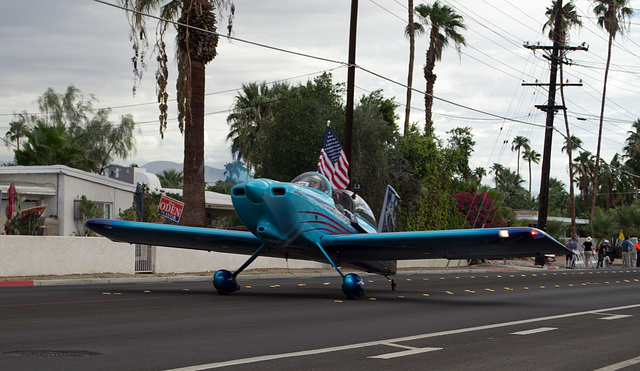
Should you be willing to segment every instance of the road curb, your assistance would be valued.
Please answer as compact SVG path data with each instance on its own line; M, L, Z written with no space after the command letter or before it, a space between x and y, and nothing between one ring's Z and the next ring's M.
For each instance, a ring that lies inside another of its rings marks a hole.
M148 277L110 278L78 278L43 280L18 280L4 281L0 280L0 287L54 286L87 285L94 284L98 285L119 284L129 284L134 283L138 284L151 283L172 283L206 281L212 281L212 275L206 276L201 276ZM504 266L493 266L484 268L468 268L417 270L403 270L398 272L395 277L406 275L425 274L449 274L472 273L489 273L515 271L538 271L557 270L557 267ZM320 273L273 273L247 274L242 276L242 280L280 279L284 278L339 277L336 272L322 272ZM377 275L372 273L358 272L359 276L366 276Z

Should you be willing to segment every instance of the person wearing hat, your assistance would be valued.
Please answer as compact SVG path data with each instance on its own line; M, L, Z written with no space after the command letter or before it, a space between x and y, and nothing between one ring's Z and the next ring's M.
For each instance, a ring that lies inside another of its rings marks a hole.
M589 235L583 243L582 246L584 250L584 256L585 268L590 268L592 258L594 251L593 242L592 244L592 239Z

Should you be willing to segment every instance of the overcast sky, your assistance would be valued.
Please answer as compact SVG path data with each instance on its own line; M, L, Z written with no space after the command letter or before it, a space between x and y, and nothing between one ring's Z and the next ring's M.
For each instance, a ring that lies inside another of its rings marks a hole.
M96 108L112 107L111 121L119 121L119 115L132 113L141 130L136 136L137 153L120 164L125 165L160 160L183 162L182 137L177 128L175 101L170 102L168 130L163 141L158 133L153 57L148 58L148 67L136 95L132 95L133 78L129 29L124 11L90 0L30 0L0 3L0 36L3 42L0 52L0 137L5 134L16 111L38 112L35 101L49 86L61 93L71 84L97 98ZM477 142L470 166L489 169L494 162L516 169L516 154L511 151L511 141L518 135L529 137L534 150L543 153L545 114L533 106L546 104L547 92L544 87L521 86L522 82L549 82L549 64L540 51L535 53L523 47L524 42L552 45L542 32L548 0L450 0L444 1L464 17L466 45L459 56L453 48L446 50L435 70L437 76L433 119L437 136L446 139L446 132L456 127L471 126ZM277 51L237 41L220 39L217 58L207 66L206 94L206 161L209 166L221 167L230 160L226 118L242 83L283 80L293 84L310 79L324 71L331 71L335 82L346 82L347 69L341 64ZM350 0L295 1L291 0L235 0L236 13L233 36L240 39L339 62L347 62L350 9ZM398 0L359 0L357 47L357 64L363 68L356 71L356 98L380 88L386 97L394 97L398 103L399 126L403 123L408 59L408 41L403 33L407 11L405 2ZM565 68L565 79L572 83L584 82L582 87L565 87L571 133L582 139L585 148L595 153L606 52L607 34L597 27L591 0L576 0L584 28L570 32L572 45L587 44L590 50L571 52L568 57L573 63ZM634 121L640 116L640 17L634 15L628 34L616 38L607 92L602 158L608 161L622 148ZM564 140L556 131L553 144L552 175L567 183L567 156L560 151ZM427 37L421 36L416 43L414 87L424 92L425 84L422 71L427 45ZM413 93L411 121L424 125L424 96ZM11 161L14 150L3 145L0 149L0 161ZM175 61L171 60L170 99L175 99ZM533 191L538 193L540 166L533 164ZM562 115L557 115L555 125L564 134ZM521 164L523 179L529 180L527 164ZM630 0L631 7L638 11L640 0ZM154 34L155 20L148 21L150 35ZM173 45L173 31L167 43Z

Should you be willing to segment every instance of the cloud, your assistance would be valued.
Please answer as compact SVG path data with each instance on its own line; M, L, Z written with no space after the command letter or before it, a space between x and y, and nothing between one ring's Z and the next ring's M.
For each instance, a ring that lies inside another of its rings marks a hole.
M61 92L71 83L100 100L96 106L125 107L113 109L112 120L125 113L132 113L142 129L137 138L138 151L134 158L124 161L142 164L158 159L182 162L182 136L177 129L175 102L170 102L169 129L164 140L160 140L157 121L158 111L155 102L155 63L151 54L147 55L148 68L137 94L133 96L132 52L127 21L123 11L94 2L82 0L32 0L4 3L0 18L0 36L5 40L0 61L0 133L6 132L13 112L38 110L33 103L49 86ZM463 15L467 29L464 33L467 43L460 56L453 48L447 49L436 66L435 96L458 105L439 100L433 105L436 134L446 139L446 132L457 126L472 126L477 142L471 166L489 167L496 161L515 170L516 160L510 142L517 135L529 136L533 148L542 154L545 115L533 106L547 103L545 87L520 86L522 82L549 81L549 64L540 51L534 53L522 46L525 42L549 44L541 31L548 0L519 2L500 0L489 2L446 1ZM311 78L310 73L332 69L335 82L346 82L346 68L339 64L277 51L236 41L220 39L217 58L207 66L206 137L206 163L219 165L232 160L225 140L228 130L226 119L234 98L243 83L289 79L290 84ZM247 0L237 3L233 35L237 38L336 61L347 62L350 4L343 0L327 0L320 2ZM404 104L408 59L408 41L403 34L407 10L401 1L360 1L358 15L357 56L356 95L360 96L376 89ZM565 67L565 78L573 82L583 81L583 87L567 87L565 91L572 133L583 139L586 148L595 151L604 62L606 57L606 35L595 24L589 2L576 2L585 27L581 32L572 33L572 43L588 42L590 51L569 53L574 65ZM636 24L626 38L617 38L611 72L603 142L603 158L608 161L621 150L632 122L639 116L637 101L640 86L628 83L639 79L637 47L640 40ZM560 151L564 139L557 131L554 135L552 174L567 183L566 156ZM424 36L416 41L414 88L424 90L423 68L427 42ZM424 124L423 96L413 93L411 121ZM538 125L528 125L485 115L481 111ZM173 82L176 75L175 61L170 57L170 77ZM0 147L0 159L12 158L10 150ZM555 118L558 131L565 132L561 114ZM149 34L153 37L155 21L148 20ZM175 99L175 86L170 82L170 99ZM534 174L540 174L540 165L533 165ZM404 120L404 109L401 105L397 112ZM166 42L173 47L172 32ZM383 79L365 70L369 70L390 80Z

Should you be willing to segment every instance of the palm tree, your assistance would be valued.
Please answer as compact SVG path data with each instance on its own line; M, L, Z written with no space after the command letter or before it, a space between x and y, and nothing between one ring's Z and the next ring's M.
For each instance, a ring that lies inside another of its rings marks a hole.
M541 154L530 148L525 150L523 154L523 160L528 161L529 165L529 194L531 200L531 193L532 175L532 171L531 166L532 162L538 164L540 163Z
M408 0L408 23L404 34L409 38L410 47L409 54L409 61L407 83L405 118L403 135L407 135L409 128L409 122L411 106L412 88L413 73L415 54L415 34L414 11L413 0Z
M157 93L160 111L160 133L163 138L167 122L167 108L168 96L166 89L168 82L168 58L164 39L169 23L163 20L178 21L176 47L178 74L177 90L179 127L184 137L184 179L183 200L185 204L185 212L181 220L181 224L196 226L205 226L204 136L205 65L216 57L217 51L218 35L214 33L216 29L216 19L212 2L219 10L230 2L226 0L218 0L210 2L205 0L120 0L126 8L137 10L129 14L130 34L134 50L134 73L138 82L144 69L145 47L148 43L143 13L160 14L160 19L157 28L154 50L157 54L158 68L156 73ZM231 4L231 16L236 8Z
M29 130L29 122L35 122L35 117L31 116L25 111L25 112L16 115L18 118L10 122L10 127L5 136L6 139L5 144L8 148L15 141L17 150L20 150L20 140L26 136L26 134Z
M227 117L227 121L230 126L230 131L226 139L231 142L231 151L237 160L245 160L249 169L255 166L253 157L258 150L256 146L257 137L263 122L273 117L273 106L281 95L290 90L290 86L285 83L275 83L271 89L266 83L260 84L254 82L242 85L242 92L236 95L232 113Z
M595 164L595 180L594 189L597 189L599 166L600 159L602 131L606 94L606 89L611 58L612 44L617 34L623 34L628 26L628 20L634 11L627 6L630 0L594 0L595 6L593 10L598 19L598 26L604 29L609 35L608 43L607 58L605 69L599 124L599 128ZM594 192L592 199L591 217L593 217L596 203L597 192Z
M503 168L496 179L496 189L507 193L512 196L519 194L523 194L527 191L521 185L525 182L519 174L513 172L507 168Z
M625 165L629 167L634 174L640 174L640 119L637 119L633 124L633 131L629 131L626 133L630 136L626 140L626 144L624 148L624 155L627 159ZM638 191L640 184L640 178L636 177L633 177L633 181L635 189L635 197L637 200Z
M162 173L156 174L156 175L160 181L162 187L165 188L183 189L183 172L175 169L169 169L167 170L163 170Z
M589 210L588 205L588 196L590 188L589 186L591 182L592 173L594 157L592 153L587 151L582 152L573 160L576 165L575 169L576 175L577 180L578 178L579 188L583 196L584 208L585 212Z
M29 131L25 134L28 140L25 144L23 149L14 151L16 164L25 166L48 165L64 165L86 171L89 171L94 164L93 160L89 156L89 150L84 148L80 143L84 136L73 137L64 125L65 124L48 125L39 120L33 130Z
M476 167L472 172L472 176L473 176L478 179L478 183L480 184L483 178L483 177L487 175L487 172L485 168L483 167Z
M570 1L564 5L561 13L559 42L563 48L569 41L569 35L568 30L572 27L581 27L582 23L575 9L575 5ZM554 40L555 17L559 10L557 1L552 1L552 6L547 8L546 13L548 20L543 27L543 32L547 27L549 30L548 36L550 40ZM577 237L577 230L575 220L575 195L573 181L570 181L569 188L570 213L571 221L571 236L574 241ZM564 86L563 67L564 63L559 63L560 85L560 91L562 106L566 107L564 92ZM567 148L566 152L568 156L569 175L573 173L572 154L573 150L572 141L566 141ZM565 123L566 137L571 138L566 108L563 113ZM562 54L564 58L565 51L562 47Z
M521 154L521 150L526 150L530 149L529 140L527 137L521 136L516 136L513 140L511 150L517 152L517 166L516 173L519 174L519 168L520 170L519 162Z
M491 171L494 175L494 180L496 183L496 189L498 186L498 178L500 173L505 170L504 166L498 163L494 163L491 167Z
M423 4L418 5L415 9L418 16L419 22L415 30L419 34L426 33L426 27L430 25L429 46L426 55L426 63L424 69L424 74L426 82L425 109L425 131L427 135L433 136L432 113L434 84L437 76L433 72L436 62L441 60L443 50L452 40L456 49L460 53L461 46L466 44L464 36L459 33L459 29L466 29L462 16L455 13L454 9L446 5L442 5L436 0L431 6Z

